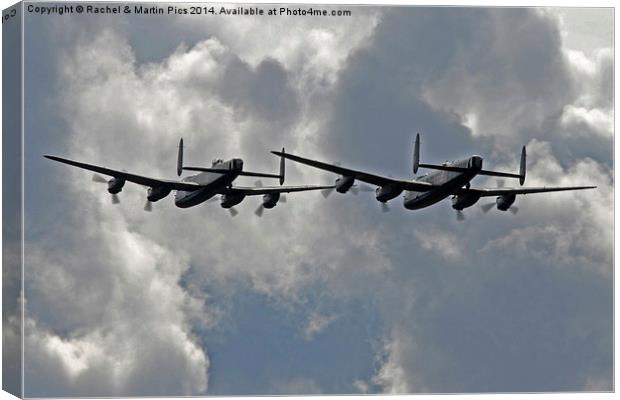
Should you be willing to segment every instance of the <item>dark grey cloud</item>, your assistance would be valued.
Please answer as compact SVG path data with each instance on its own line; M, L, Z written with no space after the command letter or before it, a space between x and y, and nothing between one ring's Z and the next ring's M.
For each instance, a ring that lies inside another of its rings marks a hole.
M215 204L179 211L166 199L156 204L153 214L140 213L145 190L127 186L120 206L112 206L103 188L91 184L87 173L37 161L28 162L43 184L26 183L41 196L28 210L43 217L30 235L29 331L28 376L40 378L32 393L81 394L193 394L208 393L301 393L577 390L610 387L612 181L602 149L609 137L594 133L590 123L582 135L596 145L584 152L566 145L576 155L566 160L555 135L566 105L577 104L585 89L574 83L573 66L563 56L556 21L535 10L396 8L370 12L380 16L371 27L345 22L304 23L265 33L274 43L264 47L246 32L262 33L260 21L245 19L237 29L215 24L210 32L193 29L178 45L166 42L161 53L145 44L137 26L114 32L104 23L65 45L52 94L61 123L42 108L36 113L64 128L49 147L37 142L27 151L32 161L44 151L163 177L171 177L178 137L186 137L188 160L197 165L217 156L241 156L256 169L272 169L277 161L265 151L284 145L296 152L387 174L411 176L411 143L416 130L422 132L423 159L431 162L482 153L490 167L516 168L516 150L526 142L531 155L529 184L576 184L588 179L601 187L596 198L582 193L519 198L519 216L467 209L468 221L458 224L447 201L420 212L405 212L395 198L391 212L383 215L371 193L323 198L317 193L299 194L260 219L253 218L258 199L249 199L238 206L240 215L233 220ZM331 180L333 176L289 163L289 183L310 183ZM609 79L604 59L590 76ZM277 39L290 29L290 49ZM597 110L608 102L595 101L585 108ZM93 346L107 350L104 356L92 350ZM49 214L62 217L62 228Z
M587 250L586 265L581 265L585 248L578 245L567 248L570 255L560 260L549 250L564 241L559 230L539 235L544 225L527 217L498 220L494 215L479 217L474 210L465 210L479 220L455 226L447 206L439 205L406 217L407 224L395 223L398 218L367 216L378 227L390 220L390 231L385 233L386 252L396 281L373 288L386 309L384 314L395 327L391 350L399 352L396 363L389 353L377 379L387 390L434 392L535 391L581 390L596 376L607 390L611 382L611 281L595 272L600 259L608 272L611 267L611 242L607 240L602 255L595 246ZM560 33L553 20L536 10L442 9L415 8L384 13L369 45L349 56L347 69L341 72L332 105L335 110L321 135L321 144L330 159L345 159L354 165L402 175L410 173L411 141L415 131L422 131L423 159L441 160L478 152L491 153L497 164L516 158L508 146L528 143L532 138L549 141L553 153L533 153L534 157L556 158L565 169L587 155L604 164L611 160L610 137L597 136L590 126L581 126L587 133L572 139L561 131L560 121L564 108L583 94L570 72L571 67L562 51ZM539 226L522 234L539 236L515 254L506 245L481 256L475 251L514 226ZM610 80L602 63L598 72L607 78L593 77L597 89L603 80L609 88ZM479 115L477 127L469 124L464 111ZM397 305L410 297L413 307L405 313ZM540 206L541 198L528 199L528 207ZM607 90L593 89L597 96L608 99ZM406 249L394 244L411 239ZM598 225L607 236L612 227ZM585 232L568 240L585 240ZM575 213L581 213L579 206L567 205ZM610 204L605 206L607 218L611 216ZM602 179L603 188L612 182L606 178ZM599 172L591 169L590 180ZM609 101L594 101L599 106Z

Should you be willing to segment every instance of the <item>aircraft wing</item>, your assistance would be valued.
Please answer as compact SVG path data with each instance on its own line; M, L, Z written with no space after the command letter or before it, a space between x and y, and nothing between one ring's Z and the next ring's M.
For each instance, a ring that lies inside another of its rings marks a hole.
M421 192L430 190L436 186L429 183L420 181L395 179L346 168L339 166L305 158L284 152L272 151L271 153L294 161L328 171L364 182L378 186L384 186L390 184L400 185L404 190L421 191Z
M522 194L539 193L548 192L565 191L576 190L593 189L597 186L575 186L573 187L542 187L520 188L499 188L487 189L483 188L479 189L473 188L463 190L469 192L479 193L481 197L498 196L513 194Z
M234 187L226 188L221 191L221 194L242 194L246 196L258 195L262 195L272 193L285 193L307 191L314 190L331 189L335 187L334 185L330 185L326 186L286 186L264 187Z
M127 181L146 186L155 187L162 187L169 188L172 190L192 191L200 189L202 186L196 183L188 182L184 182L169 180L157 179L129 173L124 171L120 171L99 166L84 163L49 155L44 155L44 157L52 160L99 173L117 178L125 179Z

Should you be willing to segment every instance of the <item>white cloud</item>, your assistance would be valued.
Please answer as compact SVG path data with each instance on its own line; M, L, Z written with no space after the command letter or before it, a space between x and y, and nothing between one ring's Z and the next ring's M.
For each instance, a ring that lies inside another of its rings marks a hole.
M373 383L381 386L384 393L393 394L401 394L421 392L425 391L424 387L418 383L414 372L405 366L410 363L409 359L412 357L416 347L410 335L399 327L395 327L391 333L390 337L386 340L381 357L383 360L379 369L373 379Z
M358 379L353 382L353 387L360 393L365 394L369 393L370 387L370 386L366 381L360 380Z
M301 377L297 377L287 381L280 381L276 380L273 384L273 392L279 395L314 395L323 393L320 387L312 378Z
M488 13L488 17L480 27L480 31L472 32L476 39L459 44L455 60L448 66L444 66L438 78L425 83L422 98L435 109L456 112L472 130L472 135L494 141L497 148L508 147L525 131L540 131L550 114L557 112L570 97L572 89L562 58L557 46L560 42L559 35L545 14L537 13L522 15L517 19L507 13ZM532 40L531 35L537 35L538 40Z
M488 288L480 276L494 275L493 265L477 265L481 253L490 264L506 255L509 248L530 251L537 242L545 245L534 258L556 261L567 270L578 261L589 271L610 271L612 175L598 160L580 158L569 168L558 162L542 132L550 114L565 111L565 125L587 124L590 129L607 129L608 118L595 100L578 103L565 62L548 19L527 14L492 13L484 25L456 48L450 65L429 65L425 75L412 76L407 58L384 44L403 40L402 25L383 24L376 11L371 10L359 18L292 24L286 18L271 26L247 18L208 26L213 35L191 47L182 46L160 63L139 65L127 38L107 30L83 40L61 60L60 97L69 134L64 151L71 158L165 178L173 175L178 137L185 137L187 163L202 164L215 157L243 156L248 170L273 170L278 162L266 152L281 145L308 155L345 155L332 150L328 121L332 118L355 119L360 110L334 107L333 97L368 98L373 112L399 93L385 82L432 105L414 111L454 123L464 119L479 142L493 141L499 159L509 150L499 144L529 141L528 185L597 184L597 196L585 193L528 196L518 200L524 210L506 227L490 217L439 230L435 218L449 209L431 209L412 214L414 221L371 213L364 195L324 198L317 193L296 194L257 220L252 213L261 200L249 198L237 207L241 214L233 220L214 203L185 210L176 209L169 197L155 204L153 214L143 213L144 189L128 184L121 194L121 205L111 206L104 187L89 183L89 173L57 165L48 169L63 185L72 219L58 233L59 248L48 242L32 245L29 275L29 362L44 388L48 384L58 392L120 394L204 393L210 365L206 350L192 332L196 329L207 330L217 324L227 310L205 305L210 295L202 291L209 284L234 291L237 286L263 294L280 304L308 314L299 330L316 341L335 317L328 309L306 310L305 289L320 286L329 299L363 299L373 303L390 334L381 348L375 378L354 381L354 387L365 392L373 382L389 394L441 390L437 377L454 365L467 365L469 354L440 354L429 367L421 353L432 352L436 330L454 338L450 323L427 317L456 299L464 306L474 304ZM360 80L387 86L390 99L358 89L346 93L350 70L364 64ZM285 393L319 393L323 388L310 376L274 384L272 389ZM288 163L287 183L320 183L329 178L313 169ZM378 158L393 158L393 149L381 150L345 131L346 151L362 150ZM540 61L544 86L530 74L530 60L551 49ZM580 59L582 72L594 78L602 64ZM484 325L486 315L475 315L469 326L471 332ZM384 57L394 57L387 71L376 66ZM389 81L397 67L407 82ZM191 265L193 282L178 284ZM423 82L421 93L411 89L410 79ZM539 33L546 41L532 43L528 32ZM452 387L468 387L467 375ZM454 261L463 258L463 268L451 268ZM517 169L511 147L511 163L506 170ZM418 312L427 318L416 327ZM525 50L513 53L515 41Z
M463 253L462 244L458 236L448 231L432 230L418 230L414 232L415 238L419 241L422 248L435 254L449 261L457 261Z
M306 325L303 331L304 337L308 340L313 340L314 336L320 333L326 329L329 325L329 324L335 320L335 316L326 316L316 313L312 313L309 317Z
M187 266L187 258L163 248L137 232L131 232L123 220L100 224L92 217L86 219L81 239L60 249L44 249L29 247L26 268L27 285L26 294L28 300L25 359L28 394L50 389L44 393L84 395L123 395L152 393L185 394L205 393L207 387L207 372L209 361L205 352L197 344L187 320L192 313L208 313L178 285L178 280ZM49 380L54 382L54 387L45 389L38 385ZM94 376L99 376L95 386L92 381Z
M26 361L29 378L38 377L28 389L30 394L97 395L201 394L207 391L209 360L192 329L208 329L218 322L223 310L205 306L206 296L199 287L206 282L248 282L253 290L287 302L298 302L299 289L333 275L347 276L345 261L355 252L360 260L385 264L375 232L349 239L344 226L334 225L317 205L323 198L317 193L300 194L259 220L251 213L261 200L255 197L238 207L243 215L233 220L215 204L184 210L175 209L169 197L154 205L154 213L143 213L144 189L129 184L120 195L121 205L111 205L104 186L91 183L87 172L55 164L69 202L71 225L58 236L59 248L46 243L29 244L28 277L29 318ZM298 80L292 80L283 64L264 55L249 65L221 41L213 37L190 48L181 46L163 62L139 65L126 38L105 28L97 35L81 39L62 59L59 97L69 132L63 156L163 178L173 175L178 137L185 137L187 163L205 163L208 158L241 156L261 161L245 168L263 170L263 165L274 166L276 160L256 144L274 145L280 135L293 133L282 131L307 117L301 107L308 103ZM334 25L332 30L316 31L311 34L346 49L346 26ZM307 330L310 337L325 329L332 318L311 316ZM342 62L320 53L311 68L335 69ZM178 282L192 264L197 280L183 287ZM343 237L339 247L325 246L332 236ZM284 47L279 53L283 61L291 62ZM374 265L366 265L360 269L374 274ZM342 277L329 284L347 286ZM301 386L314 393L318 390L305 383ZM276 97L263 98L274 87Z
M267 57L271 57L286 66L287 71L295 76L295 84L299 90L314 91L322 87L328 87L336 81L338 71L345 65L347 58L351 52L363 45L369 38L379 20L380 13L374 8L355 7L353 17L315 19L290 16L273 17L266 25L264 18L237 18L232 24L230 19L217 16L205 19L196 19L178 18L177 23L201 33L213 34L244 61L255 67ZM323 6L327 9L337 9L342 7Z
M508 253L517 252L525 252L543 258L551 257L561 265L578 265L609 277L612 271L613 228L610 223L613 213L613 181L610 169L590 159L584 159L567 168L562 166L553 154L551 145L547 142L533 140L527 145L529 161L527 176L528 186L597 186L596 189L520 196L514 204L527 210L519 215L520 220L525 218L523 226L515 227L505 236L490 240L481 251L487 251L491 249ZM502 167L514 171L517 166L511 165Z

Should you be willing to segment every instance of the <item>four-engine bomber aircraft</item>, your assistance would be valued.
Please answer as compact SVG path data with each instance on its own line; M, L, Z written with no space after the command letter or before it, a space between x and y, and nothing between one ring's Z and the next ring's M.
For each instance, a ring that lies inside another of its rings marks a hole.
M107 182L108 186L108 191L112 196L113 203L118 203L117 195L122 189L126 181L142 185L148 187L145 211L151 211L151 202L155 202L165 197L174 189L175 205L180 208L192 207L208 200L217 194L221 195L221 207L228 209L233 216L238 214L232 207L238 204L247 196L263 195L262 203L256 211L257 216L261 215L264 208L271 209L280 201L285 200L280 197L282 193L327 189L334 188L334 186L312 186L248 187L232 186L233 181L239 176L265 177L278 179L281 186L284 182L285 167L284 156L280 161L280 171L279 175L244 171L242 159L236 158L226 161L219 159L213 161L210 168L198 167L183 167L183 138L179 144L177 163L177 175L180 176L183 170L199 171L199 174L188 176L179 181L152 178L121 171L84 163L49 155L43 155L49 159L113 177L108 181L96 174L92 180ZM281 153L285 154L283 148Z
M377 186L376 193L376 199L382 203L383 210L388 211L386 202L396 197L405 191L404 200L404 208L411 210L420 209L434 204L452 195L452 208L457 210L457 219L464 219L462 210L473 205L482 197L496 196L496 206L498 210L516 212L516 208L512 206L518 194L524 194L573 190L592 189L597 186L552 187L508 188L501 187L493 188L471 188L470 181L478 175L484 175L519 179L520 185L524 184L526 173L526 148L522 148L519 173L515 174L486 170L482 169L483 165L483 158L475 155L463 160L448 162L438 165L419 163L420 138L418 133L415 140L413 159L413 173L417 174L418 168L424 168L436 170L412 180L392 178L368 173L318 161L282 152L272 151L273 154L301 163L341 175L335 181L335 189L340 193L345 193L354 186L355 179ZM483 206L485 213L489 209Z

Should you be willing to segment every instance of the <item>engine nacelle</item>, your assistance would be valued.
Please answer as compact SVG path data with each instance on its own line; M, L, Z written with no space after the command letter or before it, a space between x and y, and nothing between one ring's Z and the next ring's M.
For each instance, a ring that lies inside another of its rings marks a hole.
M515 201L516 199L516 195L514 194L506 194L508 195L503 195L496 198L497 209L503 211L507 211Z
M241 194L231 194L227 195L222 195L220 204L222 208L229 208L234 206L242 202L245 197L245 195Z
M345 193L353 186L355 179L352 177L342 176L338 178L335 180L336 191L340 193Z
M168 188L158 187L149 187L147 193L147 197L148 201L153 202L155 202L167 196L171 191L172 190Z
M108 181L108 192L112 194L116 194L122 191L122 189L125 183L125 179L119 178L113 178Z
M482 194L478 193L468 192L468 193L457 195L452 197L452 208L456 210L462 210L475 204L480 198Z
M396 197L401 193L402 193L403 189L400 185L394 184L393 183L377 188L376 191L376 199L381 202L385 202L392 199Z
M276 206L277 203L280 198L280 193L268 193L264 195L263 196L263 207L267 209L271 209Z

